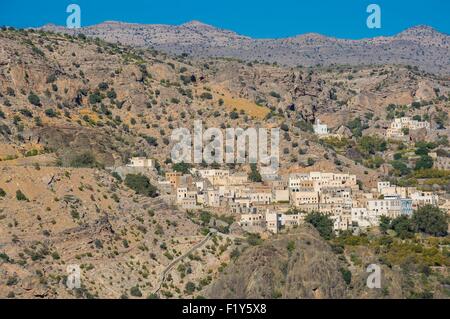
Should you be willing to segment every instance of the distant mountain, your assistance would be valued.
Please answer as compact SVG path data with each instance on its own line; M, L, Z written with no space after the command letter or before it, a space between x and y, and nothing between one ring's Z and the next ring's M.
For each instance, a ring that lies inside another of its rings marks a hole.
M70 30L63 27L52 25L47 25L41 28L48 31L65 32L72 34L82 33L88 36L98 37L106 41L141 47L151 47L171 54L178 55L185 53L195 57L230 57L248 61L257 60L294 66L301 65L306 66L340 64L360 65L365 64L399 64L415 66L428 72L446 75L450 74L450 37L427 26L417 26L390 37L380 37L358 40L338 39L317 34L306 34L293 37L278 39L255 39L227 30L220 29L197 21L193 21L180 25L158 25L136 24L108 21L100 24L75 30Z

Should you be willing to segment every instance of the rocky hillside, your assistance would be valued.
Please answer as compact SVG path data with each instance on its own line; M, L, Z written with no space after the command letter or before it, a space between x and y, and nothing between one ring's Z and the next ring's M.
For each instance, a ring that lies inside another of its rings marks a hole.
M78 155L91 152L99 166L123 165L131 155L144 155L156 158L162 166L168 159L172 145L170 138L172 130L179 127L192 127L195 119L201 119L209 127L266 127L279 126L284 130L281 145L283 171L300 166L307 169L346 170L362 176L368 186L373 185L377 172L361 165L362 158L356 147L359 132L350 123L357 119L363 134L383 135L390 121L385 110L391 104L396 108L391 114L429 117L435 133L426 138L434 140L448 133L448 126L438 124L436 117L446 123L448 117L440 119L448 107L449 81L414 69L391 66L377 67L290 68L257 63L247 63L226 59L208 59L193 61L184 57L172 58L156 51L137 49L82 37L74 37L42 32L4 30L0 32L0 43L3 53L0 58L1 141L5 147L0 148L0 159L26 158L27 152L54 154L59 165L70 165ZM351 140L341 152L322 143L311 133L311 125L318 117L335 132L342 132ZM420 102L420 108L411 107L413 102Z
M281 39L254 39L195 21L177 26L171 25L155 25L133 24L109 21L96 25L82 28L74 31L53 25L46 25L41 29L51 31L66 32L70 34L77 34L81 33L94 37L98 37L109 42L120 43L140 47L154 48L175 55L187 54L194 57L230 57L247 61L263 61L292 66L311 66L322 65L326 66L339 64L356 65L371 65L398 64L416 66L423 70L444 75L450 75L450 67L448 62L450 58L450 37L439 32L430 27L424 26L413 27L392 37L380 37L368 39L354 40L338 39L316 34L307 34Z
M212 298L250 299L271 298L286 298L290 299L307 298L344 298L346 291L346 285L339 270L341 263L328 244L321 239L319 234L311 227L306 225L287 235L281 235L274 239L268 240L258 246L247 248L242 254L222 275L209 289L208 296Z
M195 120L202 120L205 127L281 127L281 172L323 170L357 173L362 188L374 187L379 178L397 177L397 171L391 163L398 151L405 162L408 153L414 154L414 144L389 143L387 149L366 147L364 137L381 138L392 118L407 115L427 119L433 128L430 134L419 134L418 139L432 141L434 149L448 155L449 120L448 116L450 84L448 79L412 68L389 65L375 66L290 67L220 58L191 59L185 56L174 57L158 51L111 43L89 37L30 30L0 29L0 297L71 297L64 285L67 264L81 264L85 275L83 289L71 292L80 297L154 297L166 267L204 239L210 225L197 216L178 211L167 197L150 198L135 192L123 181L112 175L106 168L125 164L131 156L147 156L159 161L158 176L150 176L152 184L172 167L170 156L172 130L181 127L191 128ZM275 282L285 274L276 262L271 270L260 263L259 271L273 280L267 288L247 271L256 288L236 286L242 296L268 296L272 294L296 297L339 297L347 293L337 270L341 262L309 229L297 239L285 239L265 244L275 250L250 248L242 254L243 259L277 256L290 267L287 273L303 287L299 295L292 286ZM242 235L217 234L171 269L158 292L160 297L187 297L207 294L206 289L230 263L230 255L242 241ZM448 186L448 175L434 172L428 184L410 170L401 180L444 191ZM312 132L312 123L319 118L345 137L342 141L318 139ZM297 265L304 262L318 269L309 271L310 278L297 278ZM312 237L311 244L323 248L323 255L313 256L305 236ZM328 274L329 287L317 289L317 282L321 274ZM293 252L284 249L291 240L295 240ZM248 166L235 166L234 171L245 171ZM223 293L211 287L211 294L218 296ZM330 261L329 266L317 266L324 260ZM226 280L216 283L227 288Z
M314 299L329 298L333 299L354 298L448 298L448 267L432 267L437 264L448 265L449 258L437 248L448 243L448 238L430 239L422 238L420 249L416 241L402 241L374 234L362 237L345 235L326 242L311 225L306 224L297 228L264 241L257 239L251 240L252 246L242 248L233 254L234 260L205 291L209 298L256 299L285 298L292 299ZM369 274L365 271L369 264L378 264L381 268L381 289L369 289L366 284Z

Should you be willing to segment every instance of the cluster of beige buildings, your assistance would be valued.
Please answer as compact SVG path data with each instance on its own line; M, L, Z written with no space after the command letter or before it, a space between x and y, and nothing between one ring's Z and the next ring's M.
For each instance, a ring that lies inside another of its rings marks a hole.
M400 118L397 118L392 122L390 126L386 131L386 137L392 139L403 139L405 136L404 129L412 130L416 130L425 128L426 130L430 130L430 123L425 121L420 121L414 120L409 117L404 117Z
M357 181L356 175L341 173L320 172L298 173L281 176L276 180L259 183L249 182L246 173L236 173L232 174L226 169L213 169L197 170L193 169L190 174L182 174L177 172L167 173L165 183L170 186L175 193L177 205L187 210L210 209L217 213L235 214L239 216L239 223L247 231L255 232L267 230L276 233L283 228L296 226L302 223L306 214L310 212L318 212L326 214L333 220L335 231L344 230L361 229L378 225L381 216L387 216L393 218L403 215L411 215L414 209L427 204L438 205L439 201L438 195L428 192L423 192L411 187L399 187L386 182L379 182L377 188L367 192L360 190Z

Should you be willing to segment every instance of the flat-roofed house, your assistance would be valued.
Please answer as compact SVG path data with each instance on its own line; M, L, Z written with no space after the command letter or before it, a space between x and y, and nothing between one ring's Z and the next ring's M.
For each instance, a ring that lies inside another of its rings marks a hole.
M209 190L205 191L206 197L206 202L207 206L214 207L220 207L220 194L218 190L211 189L207 189Z
M289 191L289 189L273 189L272 194L272 201L275 203L289 202L290 198Z
M299 226L304 220L304 214L299 214L281 214L281 225L287 228L291 228L297 226Z
M328 135L328 128L326 124L322 124L320 120L321 119L316 119L316 121L314 125L313 126L314 133L319 136L324 136Z
M296 207L301 207L304 205L314 205L318 206L319 202L319 193L315 192L295 192L291 194L292 198L292 204Z
M439 202L439 197L438 195L431 192L426 192L418 191L411 194L412 203L413 209L416 209L422 206L428 205L437 206Z
M131 159L130 157L130 162L125 166L132 167L153 168L155 167L155 163L154 159L150 159L143 157L132 157Z
M265 230L266 226L266 221L264 215L262 214L256 213L258 214L241 214L239 223L242 228L247 231L256 231L256 232Z
M267 212L265 215L266 225L267 230L275 234L279 231L281 223L280 218L280 214L276 213Z
M181 177L184 175L180 172L166 172L165 177L167 181L169 181L172 186L172 187L176 189L179 185L180 187L180 183Z
M367 201L367 208L370 212L370 213L375 215L379 217L382 216L386 216L391 218L395 218L401 215L402 208L400 198L396 197L391 198L380 199L372 200Z

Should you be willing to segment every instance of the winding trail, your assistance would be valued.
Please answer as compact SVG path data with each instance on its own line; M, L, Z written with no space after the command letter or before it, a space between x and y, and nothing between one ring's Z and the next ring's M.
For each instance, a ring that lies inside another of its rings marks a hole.
M154 293L157 294L161 288L166 276L168 272L172 270L175 265L194 251L204 245L213 235L217 233L217 231L212 229L211 229L209 233L198 243L193 246L186 252L180 256L176 258L163 270L158 287Z

